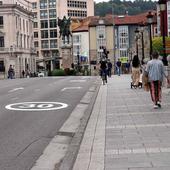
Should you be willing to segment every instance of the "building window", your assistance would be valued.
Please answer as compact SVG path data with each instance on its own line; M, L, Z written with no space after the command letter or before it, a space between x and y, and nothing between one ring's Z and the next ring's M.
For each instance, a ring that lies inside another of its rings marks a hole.
M87 2L85 1L79 1L71 0L67 0L67 5L68 7L77 8L87 8Z
M34 38L38 38L38 32L34 32Z
M37 2L33 2L32 4L32 8L35 9L37 8Z
M76 44L80 44L81 42L81 35L74 35L73 38L73 43Z
M40 0L40 9L46 9L47 7L47 0Z
M37 12L33 12L33 18L36 19L37 19Z
M50 28L56 28L57 26L57 24L56 19L52 19L54 20L50 20Z
M38 47L39 46L38 41L35 41L34 43L34 47Z
M48 30L42 30L41 33L41 38L48 38Z
M127 49L129 46L129 40L128 35L129 37L128 32L128 26L120 26L118 29L119 34L118 32L119 36L119 48L121 49L122 48ZM123 57L125 57L124 55Z
M3 16L0 16L0 27L2 27L4 23L3 22Z
M49 0L49 8L56 8L56 0Z
M50 40L50 48L57 48L57 40Z
M50 10L49 11L49 18L56 18L56 9L52 9Z
M41 20L41 28L48 28L48 20Z
M34 22L33 25L34 28L38 28L38 22Z
M4 37L2 35L0 38L0 47L4 47Z
M48 18L47 10L42 10L44 11L40 11L40 17L41 19L46 18Z
M48 40L42 40L41 43L41 48L48 48L49 46Z
M4 72L5 70L4 61L0 61L0 72Z
M57 30L50 30L50 38L56 38L57 36Z

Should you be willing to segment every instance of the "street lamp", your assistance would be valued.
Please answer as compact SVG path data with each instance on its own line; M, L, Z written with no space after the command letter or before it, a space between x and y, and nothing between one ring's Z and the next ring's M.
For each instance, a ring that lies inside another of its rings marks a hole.
M162 39L163 43L162 41L163 45L163 59L162 60L165 66L167 66L168 65L166 53L166 47L165 43L166 45L165 40L165 28L166 30L165 25L165 19L166 5L166 0L159 0L158 2L160 10L161 21L162 25L162 30L161 34L163 38L162 37L163 41Z
M151 30L153 22L153 16L150 10L148 14L146 17L147 17L147 21L149 25L149 30L150 44L150 59L152 59L152 30Z
M140 25L140 28L141 37L142 47L142 65L144 62L145 55L144 52L144 39L143 35L144 31L144 26L142 22Z
M139 31L137 27L135 31L136 39L136 53L138 56L138 43L139 35Z

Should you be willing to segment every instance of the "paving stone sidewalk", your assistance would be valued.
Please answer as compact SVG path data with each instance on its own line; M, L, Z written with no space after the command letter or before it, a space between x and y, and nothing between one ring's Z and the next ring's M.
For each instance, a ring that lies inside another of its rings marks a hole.
M130 89L130 82L131 80L130 75L122 75L120 76L114 76L108 80L108 84L101 87L93 109L93 111L87 126L73 170L170 170L170 89L163 89L162 109L153 109L153 105L151 101L149 92L146 92L142 89Z

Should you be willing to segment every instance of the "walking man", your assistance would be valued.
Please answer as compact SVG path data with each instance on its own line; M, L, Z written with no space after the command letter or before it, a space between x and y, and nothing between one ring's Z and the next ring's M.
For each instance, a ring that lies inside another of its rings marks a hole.
M108 68L108 77L111 77L112 67L112 62L111 64L110 59L107 64Z
M116 64L116 67L118 76L120 76L121 72L121 64L122 64L120 60L119 58Z
M162 91L161 88L164 76L167 78L168 84L169 82L168 77L165 75L163 62L162 61L158 59L159 55L157 52L153 52L152 55L152 60L151 60L147 63L146 70L146 71L148 75L150 87L150 90L151 98L154 104L154 107L155 109L161 107L161 95Z

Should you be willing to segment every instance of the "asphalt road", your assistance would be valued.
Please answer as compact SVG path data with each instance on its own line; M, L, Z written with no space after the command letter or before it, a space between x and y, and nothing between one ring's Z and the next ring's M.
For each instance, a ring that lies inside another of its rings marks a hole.
M95 81L95 77L49 77L45 78L36 78L22 79L4 80L0 80L0 170L29 170L34 164L50 141L57 133L60 128L69 116L72 111L76 106L77 104L85 94L88 89L92 86ZM52 110L57 108L62 106L63 108L56 110ZM52 102L60 102L56 104ZM30 103L24 103L26 102L32 102ZM47 102L49 103L42 103Z

